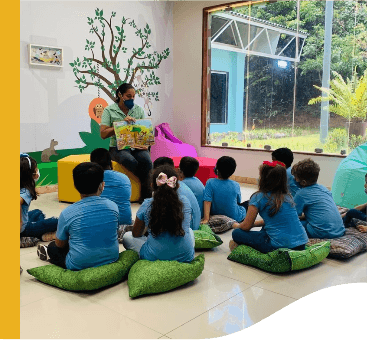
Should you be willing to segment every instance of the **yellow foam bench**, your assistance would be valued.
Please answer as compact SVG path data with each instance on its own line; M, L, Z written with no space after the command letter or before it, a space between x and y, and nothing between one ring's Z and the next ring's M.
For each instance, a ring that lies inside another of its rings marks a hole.
M83 154L81 155L71 155L58 160L57 164L58 176L58 200L60 201L73 203L80 200L80 195L74 186L72 171L79 164L83 162L90 162L90 154ZM141 188L140 179L131 172L117 162L113 161L113 170L123 173L129 177L131 183L132 191L130 202L137 202L140 198L140 186Z

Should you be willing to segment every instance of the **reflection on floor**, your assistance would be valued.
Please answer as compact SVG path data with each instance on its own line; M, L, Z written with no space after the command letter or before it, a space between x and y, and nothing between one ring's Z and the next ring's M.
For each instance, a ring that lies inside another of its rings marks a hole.
M112 287L89 293L74 293L61 290L39 282L27 273L26 269L48 264L38 259L35 247L20 249L20 262L24 270L20 278L20 302L21 338L140 338L185 338L190 339L218 337L239 331L265 318L300 298L320 289L341 284L367 281L367 253L361 254L348 261L328 259L308 270L286 274L271 274L227 260L229 252L228 245L231 238L231 230L219 236L225 241L221 246L213 250L205 251L205 270L197 280L173 291L162 294L138 298L133 300L129 298L127 282L125 281ZM57 193L43 194L31 204L31 209L40 208L45 212L47 217L56 216L69 204L57 202ZM242 185L242 200L248 199L257 187L250 185ZM132 208L134 217L139 206L133 203ZM124 247L120 245L121 252Z

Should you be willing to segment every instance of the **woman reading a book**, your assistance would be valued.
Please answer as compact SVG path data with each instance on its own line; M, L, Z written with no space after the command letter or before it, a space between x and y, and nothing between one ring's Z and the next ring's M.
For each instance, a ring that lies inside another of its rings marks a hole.
M139 106L134 104L135 90L132 84L124 83L117 89L116 94L117 99L115 103L105 108L102 115L100 127L100 132L102 140L110 137L110 146L109 151L112 159L128 169L136 175L141 180L141 196L140 201L150 196L148 189L147 182L150 170L152 169L152 163L148 149L146 146L137 146L121 150L118 150L115 132L113 124L115 122L125 121L129 123L134 122L138 119L144 119L144 110Z

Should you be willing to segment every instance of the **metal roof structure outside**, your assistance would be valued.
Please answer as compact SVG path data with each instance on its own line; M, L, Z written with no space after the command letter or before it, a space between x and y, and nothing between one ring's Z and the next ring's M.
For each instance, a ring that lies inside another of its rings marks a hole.
M271 58L281 60L299 62L301 53L308 34L304 31L292 29L274 23L231 11L216 13L211 14L211 48L215 48ZM296 41L299 37L299 50L296 54Z

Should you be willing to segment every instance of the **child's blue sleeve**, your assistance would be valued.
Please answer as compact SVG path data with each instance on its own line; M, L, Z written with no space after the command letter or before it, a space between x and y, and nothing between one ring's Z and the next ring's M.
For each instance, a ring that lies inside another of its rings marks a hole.
M295 207L297 211L298 216L300 216L302 215L304 210L305 202L301 194L301 190L299 190L296 194L294 198L295 206Z
M67 241L69 238L69 230L68 232L69 227L67 224L66 220L65 220L63 212L62 212L58 220L57 232L56 233L56 238L62 241Z
M212 202L213 196L213 191L212 187L211 182L207 182L205 188L204 193L203 200L206 201Z
M136 214L136 217L140 220L144 222L145 222L145 214L148 207L148 206L147 202L143 202L139 209L138 210Z
M238 204L241 203L241 193L240 186L237 182L237 202Z

